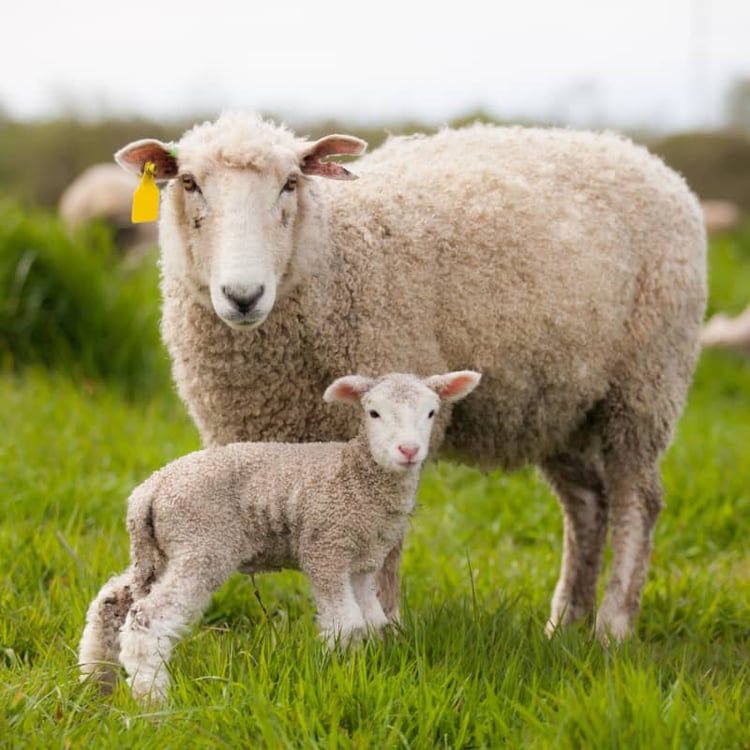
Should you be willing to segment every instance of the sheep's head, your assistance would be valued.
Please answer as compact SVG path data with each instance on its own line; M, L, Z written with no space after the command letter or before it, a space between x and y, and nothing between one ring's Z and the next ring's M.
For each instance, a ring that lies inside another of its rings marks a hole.
M308 243L301 216L312 211L309 178L355 179L355 175L339 164L322 160L340 154L358 155L367 147L365 142L350 135L332 135L311 142L298 139L289 130L251 115L224 115L215 122L196 126L175 145L152 139L137 141L116 152L115 159L126 170L140 175L148 161L156 164L156 180L167 183L162 203L161 243L166 256L168 243L173 256L163 262L179 263L180 271L197 291L209 300L217 315L232 327L256 328L266 319L279 295L292 283L292 261L298 248Z
M324 395L326 402L360 403L363 412L364 426L372 456L377 463L388 471L403 472L419 468L427 457L434 419L442 402L456 402L473 391L479 383L481 375L473 371L458 371L422 379L409 374L391 374L375 379L354 375L339 378L328 387Z

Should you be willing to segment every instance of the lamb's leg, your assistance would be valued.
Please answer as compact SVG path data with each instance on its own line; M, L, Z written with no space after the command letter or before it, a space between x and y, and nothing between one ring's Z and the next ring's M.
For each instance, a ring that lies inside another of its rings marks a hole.
M161 702L166 699L169 682L167 667L173 646L191 622L198 618L209 604L212 593L224 582L232 570L231 566L218 570L215 561L202 564L195 558L191 558L189 564L177 565L170 561L161 577L153 586L149 594L135 603L129 612L120 634L120 660L127 672L132 692L137 699Z
M316 600L318 612L318 623L323 637L332 649L338 641L345 646L353 639L357 640L366 634L366 621L355 596L349 571L344 563L329 558L309 560L305 570L311 582Z
M619 642L630 634L640 608L641 593L649 565L654 527L662 506L663 492L657 467L638 478L629 477L614 483L611 490L612 536L613 557L610 575L596 622L597 635L603 643L607 643L610 636Z
M560 575L552 600L550 617L545 632L550 636L559 625L567 625L588 617L593 619L596 603L597 582L600 574L607 531L608 509L601 467L593 460L587 461L578 456L565 454L556 456L546 461L542 467L562 506L564 526L563 553Z
M402 550L402 542L400 542L388 554L376 578L377 586L377 596L387 619L391 622L398 622L400 617L400 588L399 573Z
M79 664L82 681L90 677L100 683L103 692L110 693L116 681L119 664L118 658L120 649L119 631L133 602L133 579L132 572L129 568L125 573L111 578L102 588L89 607L86 616L86 623L79 646Z
M351 577L353 591L357 602L364 617L367 627L379 633L389 622L376 595L376 575L373 571L368 573L353 573Z

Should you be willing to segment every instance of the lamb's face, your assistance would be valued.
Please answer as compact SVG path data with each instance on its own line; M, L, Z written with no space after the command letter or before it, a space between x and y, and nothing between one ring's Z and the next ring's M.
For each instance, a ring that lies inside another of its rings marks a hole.
M325 391L324 400L328 402L358 403L364 411L364 428L373 459L387 471L404 472L418 469L427 456L434 419L442 402L455 402L465 397L475 389L482 377L479 373L466 370L431 376L423 379L411 374L393 373L376 380L358 375L351 375L338 378Z
M434 420L440 406L440 400L435 392L415 378L407 380L387 380L375 386L363 396L361 402L364 413L367 437L373 458L381 466L389 471L402 472L418 469L427 457Z
M237 167L215 162L204 163L181 159L179 174L170 187L170 198L177 206L189 261L186 271L197 289L207 289L216 314L231 327L252 328L261 325L271 311L294 249L294 231L299 206L298 193L303 177L293 153L279 154L267 168Z

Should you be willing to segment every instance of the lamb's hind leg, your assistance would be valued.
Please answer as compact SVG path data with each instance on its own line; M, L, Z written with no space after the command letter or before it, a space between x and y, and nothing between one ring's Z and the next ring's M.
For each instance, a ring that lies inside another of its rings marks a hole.
M218 566L214 560L203 565L195 558L191 558L188 564L169 563L158 581L154 583L149 594L135 603L128 613L120 635L120 660L127 672L133 696L139 699L160 702L166 699L169 682L167 666L174 645L190 623L199 617L208 605L212 594L226 579L233 570L232 566Z
M559 579L552 600L550 618L545 630L550 636L559 625L567 625L586 618L593 619L596 603L597 583L601 569L607 530L608 515L607 496L601 468L598 461L571 454L560 454L545 461L542 467L546 477L557 494L562 507L564 524L563 554Z
M611 570L596 623L597 635L603 643L607 643L610 636L619 642L630 634L640 609L641 594L650 560L654 527L662 506L663 493L658 469L655 465L649 470L616 478L611 482L612 546L613 552Z
M86 623L79 646L79 657L78 661L81 672L81 681L90 677L100 683L103 692L107 693L111 691L117 679L120 646L119 633L133 602L133 577L130 569L124 573L111 578L102 588L89 607L86 616Z

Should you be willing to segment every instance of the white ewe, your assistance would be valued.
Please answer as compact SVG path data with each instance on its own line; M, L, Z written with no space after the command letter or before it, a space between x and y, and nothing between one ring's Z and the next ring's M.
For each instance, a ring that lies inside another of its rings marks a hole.
M123 148L115 157L123 167L138 174L150 160L164 182L160 236L162 254L163 336L172 358L175 381L207 445L246 439L296 441L347 439L356 428L352 419L323 410L314 396L334 377L349 372L480 370L484 375L482 392L445 415L434 431L443 454L485 466L511 468L532 462L541 467L560 497L565 519L563 566L552 604L551 627L593 614L608 523L612 526L613 563L597 622L599 635L627 636L637 614L662 495L658 465L682 409L699 348L698 338L706 300L705 231L699 204L682 179L644 149L617 135L556 130L477 126L427 137L395 138L356 165L360 180L323 157L362 152L363 141L339 134L311 142L256 116L231 114L193 128L174 146L147 139ZM381 603L391 617L398 612L397 549L379 579Z
M479 373L463 371L421 379L411 375L393 374L374 380L356 375L338 379L325 391L324 401L360 402L363 411L358 435L347 443L284 444L268 443L239 443L192 453L164 467L136 489L129 499L128 525L131 541L131 568L107 582L90 606L78 658L84 678L91 674L107 686L114 681L116 661L125 666L135 696L165 699L168 683L166 666L175 640L208 605L211 595L235 569L251 573L282 568L302 569L309 577L317 600L319 625L330 645L380 629L388 622L375 593L375 576L389 551L402 540L408 516L413 508L421 467L427 455L432 426L441 401L454 402L469 394L479 382Z

